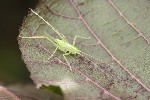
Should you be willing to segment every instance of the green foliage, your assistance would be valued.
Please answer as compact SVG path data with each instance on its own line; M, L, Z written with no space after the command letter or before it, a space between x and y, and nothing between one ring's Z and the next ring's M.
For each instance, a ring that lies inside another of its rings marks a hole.
M60 87L58 86L51 85L49 86L42 86L41 89L44 89L49 91L50 92L56 93L57 94L63 96L63 93Z

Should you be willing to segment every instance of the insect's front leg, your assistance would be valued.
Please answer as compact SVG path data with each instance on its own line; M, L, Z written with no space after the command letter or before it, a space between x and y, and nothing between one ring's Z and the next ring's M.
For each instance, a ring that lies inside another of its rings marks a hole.
M76 35L73 40L73 45L75 45L76 39L79 38L86 39L90 39L92 37L84 37Z
M66 55L69 55L71 53L67 53L63 54L63 56L65 60L70 68L71 72L72 70L72 69L69 62L68 61L66 57Z

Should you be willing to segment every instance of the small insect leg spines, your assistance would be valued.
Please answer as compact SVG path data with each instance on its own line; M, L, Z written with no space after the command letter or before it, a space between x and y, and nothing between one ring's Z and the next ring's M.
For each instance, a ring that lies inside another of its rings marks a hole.
M33 10L31 8L31 11L41 19L48 25L51 27L54 32L56 32L56 33L62 40L67 41L66 37L56 29L47 21L41 16Z

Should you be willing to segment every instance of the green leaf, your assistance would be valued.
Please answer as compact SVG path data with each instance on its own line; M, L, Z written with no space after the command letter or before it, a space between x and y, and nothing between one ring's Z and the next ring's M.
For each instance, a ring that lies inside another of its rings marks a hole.
M39 87L43 85L49 86L50 85L58 85L62 90L65 97L71 100L74 99L88 99L93 100L97 99L120 100L118 99L126 100L124 99L133 100L148 100L150 97L150 45L150 19L149 15L150 9L150 0L81 0L43 0L39 4L34 11L40 15L47 21L51 24L61 33L66 36L71 44L75 35L86 37L92 37L88 40L81 39L77 39L76 46L78 48L82 51L83 56L79 55L71 55L67 56L68 61L72 68L72 72L68 65L62 56L63 52L57 51L49 61L48 59L56 48L51 42L45 39L30 39L20 38L18 39L23 59L27 66L31 74L31 77L35 84ZM20 30L20 36L42 36L49 35L55 38L59 38L57 34L42 20L37 16L31 12L26 18Z
M36 86L29 84L24 85L18 84L14 85L7 86L7 87L10 91L11 89L11 92L15 94L15 95L19 97L19 99L13 99L14 100L63 100L62 96L56 94L48 91L46 91L43 89L38 89L34 87ZM8 99L11 100L12 100L12 99Z
M60 87L51 85L49 86L42 86L41 89L48 90L49 91L57 94L63 96L62 89L61 91Z

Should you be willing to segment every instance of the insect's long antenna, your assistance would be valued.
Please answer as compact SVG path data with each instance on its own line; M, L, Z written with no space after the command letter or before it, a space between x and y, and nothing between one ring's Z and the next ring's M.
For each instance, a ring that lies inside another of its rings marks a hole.
M81 54L81 53L78 55L82 55L80 56L84 57L89 60L92 64L98 68L98 65L96 64L88 58Z
M58 34L56 35L60 35L59 36L62 40L67 41L66 37L62 34L59 32L57 31L59 30L57 30L48 22L41 16L33 10L31 8L31 11L41 19L48 25L52 28L52 30L56 32Z
M94 57L81 51L80 50L80 55L83 56L82 54L83 54L92 58L96 60L101 62L102 63L107 63Z

